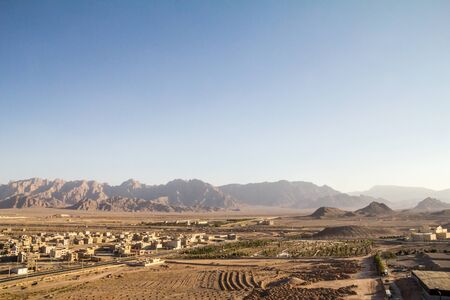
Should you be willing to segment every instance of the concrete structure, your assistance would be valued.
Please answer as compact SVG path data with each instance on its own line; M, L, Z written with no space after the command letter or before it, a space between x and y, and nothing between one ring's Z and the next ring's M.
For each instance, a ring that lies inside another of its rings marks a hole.
M146 267L147 266L155 265L156 264L160 264L164 263L164 260L162 260L158 258L153 258L155 259L151 259L141 262L141 265Z
M142 260L135 262L128 262L127 264L130 266L137 266L146 267L150 266L164 263L166 261L159 259L161 258L155 258L151 259L148 259Z
M65 260L71 262L78 261L78 253L76 252L69 251L69 253L68 251L64 257Z
M446 228L442 228L442 226L438 226L434 229L432 229L428 226L423 226L419 228L418 232L413 232L411 233L411 237L412 241L416 241L423 242L437 240L437 239L442 240L448 239L450 238L450 234L447 230Z
M264 219L266 220L262 220L258 221L258 225L267 225L272 226L274 225L274 221L270 219Z
M116 249L116 251L117 255L121 256L124 255L130 255L131 253L131 245L127 244L123 245L119 245Z
M50 246L44 245L46 246L42 246L40 249L40 252L44 254L50 254L50 251L55 248L54 246Z
M450 253L427 253L426 256L429 260L430 261L429 266L430 268L431 266L431 270L438 271L450 271Z
M420 286L422 290L422 298L429 300L450 300L450 272L430 271L419 271L417 270L412 272L412 277L416 279Z
M23 263L27 261L27 253L23 252L19 252L17 260L18 263Z
M440 240L445 239L450 239L450 234L447 230L446 228L442 228L442 226L438 226L434 231L435 235L436 233L436 238Z
M166 241L165 243L165 247L169 249L181 249L181 239L176 239L174 240Z
M429 232L424 232L426 233L420 232L414 232L410 234L413 241L420 241L422 242L427 241L431 241L436 240L436 234Z
M23 275L28 273L28 268L24 267L19 267L11 269L11 273L19 275Z
M450 239L450 233L448 232L439 232L441 233L436 233L436 239L441 240Z
M56 259L60 259L64 257L67 253L67 249L59 248L53 248L55 249L51 249L50 253L50 257Z

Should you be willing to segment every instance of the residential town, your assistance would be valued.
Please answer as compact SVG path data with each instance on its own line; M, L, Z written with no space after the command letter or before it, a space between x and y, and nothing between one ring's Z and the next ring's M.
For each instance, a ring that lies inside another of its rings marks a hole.
M47 270L65 263L72 263L85 264L109 261L120 258L129 258L148 255L158 252L167 252L171 250L176 250L210 244L237 241L237 235L232 233L215 235L202 232L183 234L165 234L153 232L134 232L126 231L114 233L110 232L92 232L88 230L77 232L73 231L60 233L41 232L33 234L13 234L10 228L3 230L0 239L0 260L4 265L8 265L7 275L15 274L22 275L32 271Z

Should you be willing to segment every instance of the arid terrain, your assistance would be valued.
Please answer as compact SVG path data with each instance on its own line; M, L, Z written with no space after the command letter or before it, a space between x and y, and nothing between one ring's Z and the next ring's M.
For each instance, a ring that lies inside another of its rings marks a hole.
M271 298L285 299L294 298L305 299L317 297L321 299L372 299L380 294L381 286L377 283L375 272L368 262L368 258L335 260L331 259L309 259L299 260L277 259L207 260L169 260L163 265L149 268L121 267L105 269L31 281L5 288L0 293L1 299L42 299L46 298L61 299L221 299L258 299L267 294Z
M63 261L42 261L40 271L63 270L59 272L19 278L11 281L7 270L16 263L4 264L0 277L10 281L0 282L0 299L263 299L385 299L385 289L395 289L389 285L396 281L395 288L408 299L408 293L417 288L417 284L407 276L408 271L420 265L433 269L437 258L429 256L433 253L444 255L449 246L449 242L417 243L401 240L409 235L410 229L425 225L434 226L445 223L446 218L438 215L418 220L414 216L406 217L400 212L376 215L342 214L332 210L332 214L318 217L310 211L277 211L277 215L263 210L254 211L195 213L142 213L96 212L82 211L68 215L66 210L44 208L40 209L10 209L1 211L0 228L10 228L1 239L5 240L10 236L39 234L45 232L52 234L74 231L142 232L154 231L158 234L181 235L187 236L196 232L203 232L212 236L236 234L239 239L225 243L211 241L189 248L174 251L160 250L148 253L144 257L159 256L163 263L146 267L129 265L126 261L140 260L139 256L128 256L127 260L113 257L103 265L85 262L86 269L70 270ZM386 261L390 269L399 270L381 278L373 257L377 253L394 253L394 257ZM185 220L197 220L197 224L186 225ZM74 246L75 251L87 246ZM200 225L199 219L208 225Z
M106 0L0 0L0 300L155 300L172 299L195 300L225 299L248 300L450 300L450 82L450 0L420 1L310 1Z

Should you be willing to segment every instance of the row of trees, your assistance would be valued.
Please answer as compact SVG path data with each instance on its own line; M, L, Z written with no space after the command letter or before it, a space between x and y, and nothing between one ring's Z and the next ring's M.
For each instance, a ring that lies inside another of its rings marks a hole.
M384 262L379 254L377 253L374 257L374 261L377 269L380 275L385 275L387 274L387 270Z

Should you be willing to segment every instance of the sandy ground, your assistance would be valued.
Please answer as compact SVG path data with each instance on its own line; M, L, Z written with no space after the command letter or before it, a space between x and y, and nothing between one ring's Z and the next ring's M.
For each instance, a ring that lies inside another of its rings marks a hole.
M243 299L251 295L255 296L255 291L276 290L281 286L279 300L285 295L307 289L312 291L309 297L299 299L322 299L314 296L315 290L329 288L326 292L349 287L357 295L338 296L342 299L383 299L383 286L372 268L372 260L368 258L351 258L359 262L360 269L335 279L326 278L327 265L331 267L344 259L327 259L274 260L268 259L210 260L182 261L183 263L168 263L166 267L161 266L145 268L120 267L115 269L91 271L78 275L70 275L41 279L11 286L0 286L0 299L131 299ZM203 214L119 213L99 213L46 209L42 211L36 210L1 210L0 215L0 226L4 228L11 226L15 232L24 229L28 231L83 230L106 230L154 231L153 227L146 228L141 222L151 222L163 220L210 219L222 219L266 216L265 211L218 212ZM311 212L289 211L279 211L277 216L274 211L266 215L281 217L275 219L275 226L262 226L226 228L211 228L216 232L231 230L247 238L258 238L283 233L315 232L326 226L349 225L367 225L379 228L399 228L403 233L422 224L440 224L443 220L418 220L406 217L322 220L300 218L296 217ZM377 247L381 250L398 250L402 248L422 248L429 245L394 243L378 241ZM397 260L398 265L408 267L418 263L417 257L404 256ZM414 291L414 283L407 280L396 282L402 291ZM57 214L71 214L71 217L53 217ZM433 244L432 247L448 247L448 244ZM208 228L195 228L191 230L204 231ZM160 228L160 230L176 230L175 228ZM177 230L187 231L184 226ZM405 299L413 296L406 293Z
M287 288L296 287L312 289L321 288L330 288L335 289L352 285L358 286L353 288L357 295L350 295L342 299L383 299L376 281L376 277L367 259L359 259L360 269L355 273L349 274L350 278L338 280L321 280L312 283L308 283L296 277L297 273L313 271L320 265L328 265L333 266L341 261L313 259L295 260L241 259L239 260L204 260L176 261L161 265L144 268L134 267L120 267L111 269L92 271L78 275L74 274L38 281L36 285L32 285L33 281L26 283L5 288L0 290L0 299L65 299L69 300L82 299L209 299L243 299L255 289L268 289L273 286L285 284Z

